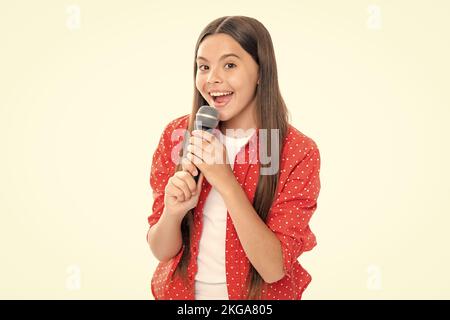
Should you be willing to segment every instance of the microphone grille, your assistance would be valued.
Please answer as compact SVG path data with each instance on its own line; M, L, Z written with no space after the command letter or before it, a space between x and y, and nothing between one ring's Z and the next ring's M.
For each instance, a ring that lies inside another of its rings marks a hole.
M217 127L219 121L218 116L218 112L216 108L211 106L205 105L200 107L196 115L195 124L195 128L196 130L200 129L203 130L213 129Z

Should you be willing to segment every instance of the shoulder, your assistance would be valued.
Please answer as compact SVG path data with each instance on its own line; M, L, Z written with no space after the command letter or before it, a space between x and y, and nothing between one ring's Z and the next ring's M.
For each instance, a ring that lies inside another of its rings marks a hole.
M167 134L171 135L174 130L179 129L187 129L190 115L188 114L186 115L184 115L172 120L167 124L166 125L163 132L165 135Z
M310 137L306 135L296 128L289 123L288 131L283 144L282 157L291 159L295 162L301 162L304 158L313 153L319 155L319 150L317 145L315 141Z
M315 141L311 138L303 133L293 126L289 125L287 134L283 142L279 169L280 171L280 185L282 186L291 179L297 180L300 179L310 179L315 176L315 173L320 173L320 156L318 147Z
M162 161L168 168L177 160L172 157L180 151L181 145L178 143L183 140L183 136L184 137L187 130L189 118L189 114L174 119L170 121L166 124L162 133L157 147L154 153L153 158L154 164L157 161ZM170 158L173 161L169 164Z
M188 114L176 118L172 120L168 123L165 126L161 136L161 141L165 145L169 145L174 143L180 140L184 135L188 127L189 119L190 115Z

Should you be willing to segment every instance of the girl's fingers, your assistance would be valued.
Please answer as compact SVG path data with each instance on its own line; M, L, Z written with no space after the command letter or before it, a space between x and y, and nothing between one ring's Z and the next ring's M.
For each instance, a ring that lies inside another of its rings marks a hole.
M203 159L204 153L203 149L196 145L192 144L190 144L189 146L188 144L187 150L190 153L200 159ZM195 161L194 162L195 164Z
M221 152L218 152L220 146L214 141L210 143L204 140L199 137L191 137L190 140L191 143L187 146L188 155L190 153L195 157L188 156L188 159L195 164L200 164L202 161L208 164L221 163L221 164L225 163ZM201 162L198 161L201 160Z
M174 177L170 178L169 182L164 192L170 196L175 197L179 202L183 202L185 197L183 191L174 185L173 181L173 178Z
M209 140L205 139L205 140L200 136L199 136L194 135L189 138L189 142L190 144L194 144L203 145L205 143L211 142Z
M185 157L183 158L182 159L182 164L183 170L190 172L192 176L197 176L198 172L197 168L195 166L190 160Z
M190 192L190 193L194 193L196 189L196 183L194 179L190 173L186 171L179 171L175 173L175 177L176 176L184 182Z
M191 197L191 192L188 185L187 184L183 179L178 176L180 175L175 175L173 180L173 184L177 187L183 191L185 200L189 200ZM189 174L185 172L184 172L182 173Z
M212 143L218 138L217 133L218 135L217 131L215 131L211 133L207 131L199 130L193 130L192 132L192 136L190 137L190 141L194 141L196 139L204 140L208 142L208 143Z
M215 153L215 150L218 146L216 139L214 139L210 141L197 136L194 136L189 139L190 143L187 148L187 150L203 159L204 159L204 155L211 154ZM215 137L211 135L213 138Z
M183 181L185 182L188 187L190 192L193 193L195 193L196 189L196 183L194 179L191 175L191 174L186 172L187 174L183 177Z
M198 157L190 152L188 152L187 155L187 159L193 163L196 164L202 164L202 159Z

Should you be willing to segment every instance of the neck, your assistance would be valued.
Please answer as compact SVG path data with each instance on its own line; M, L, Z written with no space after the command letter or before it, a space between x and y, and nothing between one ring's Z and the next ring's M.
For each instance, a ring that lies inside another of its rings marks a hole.
M256 105L254 100L250 105L243 109L240 113L236 115L232 118L226 121L222 121L219 123L219 127L222 134L226 134L226 130L236 130L240 129L245 131L251 129L257 129L256 112Z

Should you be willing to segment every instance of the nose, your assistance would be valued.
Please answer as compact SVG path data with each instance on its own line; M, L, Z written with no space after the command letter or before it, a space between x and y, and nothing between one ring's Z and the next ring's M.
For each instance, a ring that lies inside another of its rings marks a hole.
M217 70L215 69L211 69L210 73L209 71L209 77L208 75L207 82L210 83L220 83L222 81L220 76Z

